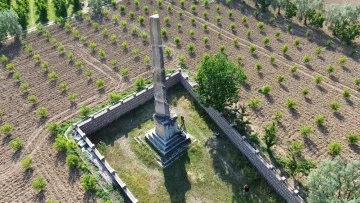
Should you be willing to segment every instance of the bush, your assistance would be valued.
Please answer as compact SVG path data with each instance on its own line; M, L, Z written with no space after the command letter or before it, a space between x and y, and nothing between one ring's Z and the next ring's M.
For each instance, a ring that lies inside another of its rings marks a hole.
M235 23L231 23L230 25L230 29L233 31L235 31L236 26Z
M294 40L294 44L296 47L300 45L300 41L301 42L299 38L297 38Z
M38 103L38 98L34 95L29 95L28 98L27 98L30 103L34 105Z
M287 99L286 102L286 106L290 109L294 109L297 104L296 100L289 98L291 99Z
M145 83L145 79L142 77L140 77L136 79L135 82L136 90L139 91L145 89L146 84Z
M219 24L221 24L221 17L219 16L216 17L216 22Z
M238 38L234 38L233 41L234 46L236 46L237 47L239 42Z
M96 189L97 181L92 175L88 174L84 174L83 176L82 174L81 180L81 184L82 188L88 191L92 191Z
M337 142L333 142L329 144L328 149L329 154L334 157L335 156L339 155L342 149L342 144Z
M206 44L207 45L209 41L209 37L207 36L206 35L203 39L205 45Z
M262 64L258 62L255 64L255 67L258 72L259 71L262 69Z
M128 49L128 45L129 46L127 41L123 41L121 45L124 50Z
M166 28L161 28L161 33L162 37L166 38L168 36L168 32Z
M312 130L311 126L307 125L302 125L300 129L300 134L305 137L307 137L312 131Z
M283 115L281 111L279 110L277 111L276 111L274 115L274 119L278 122L282 122L281 121L283 117Z
M48 72L48 70L49 66L47 61L43 61L40 66L41 68L44 72Z
M45 179L39 176L35 178L34 179L32 182L32 188L35 190L39 191L39 192L44 190L46 186L46 184Z
M85 72L86 77L89 79L91 78L92 74L92 73L91 69L87 69Z
M247 30L245 34L246 34L247 38L250 38L251 36L251 30Z
M270 62L273 63L274 63L276 59L274 55L270 55L269 59L270 57Z
M6 65L9 61L8 57L2 54L0 58L1 63L2 65Z
M145 56L144 58L144 62L146 65L150 65L151 60L149 56Z
M93 52L94 52L97 46L97 44L93 42L92 41L89 45L90 50Z
M172 52L170 48L168 47L166 47L164 51L164 52L167 58L168 56L168 59L171 55L171 51Z
M233 14L233 10L228 10L228 12L227 13L229 18L232 18Z
M63 53L65 50L65 46L61 44L59 44L57 48L57 50L61 53Z
M121 13L124 13L125 11L125 6L123 5L119 5L119 7L118 7Z
M106 37L108 36L109 32L107 28L104 28L102 31L103 36Z
M133 12L129 12L129 16L132 21L135 17L135 13Z
M323 80L323 77L319 75L320 76L316 76L315 78L315 82L318 86Z
M220 45L220 52L223 53L225 52L226 46L224 45Z
M137 27L133 26L131 30L131 34L135 36L137 36L139 32L139 29ZM165 28L162 28L161 33L163 33L163 29Z
M193 37L195 33L194 30L190 29L192 30L189 30L189 33L191 37Z
M255 45L251 44L249 48L250 53L252 53L253 54L256 50L257 49Z
M92 26L94 29L94 30L98 30L99 28L99 23L95 22L94 23L93 21Z
M97 88L99 89L103 89L105 86L105 81L102 79L98 79L96 82Z
M68 83L64 81L65 82L61 82L59 85L59 89L63 92L67 91L69 87L68 88Z
M269 149L274 145L277 143L278 139L276 134L278 130L278 128L276 124L274 123L269 123L265 128L265 134L263 138L265 142L267 149Z
M280 37L281 33L281 30L276 30L275 33L275 35L277 38Z
M58 76L59 75L55 72L53 71L48 74L48 80L49 78L52 82L53 81L57 80Z
M343 56L339 58L338 62L341 66L345 65L347 61L347 57L345 56Z
M242 24L247 25L247 16L242 16Z
M56 135L58 132L60 128L59 124L55 122L51 122L47 124L46 127L48 130L52 135Z
M37 115L42 119L47 117L48 113L48 112L47 108L43 107L40 107L37 111Z
M325 122L325 117L322 115L320 114L316 116L315 119L315 123L320 126L323 126Z
M138 20L137 18L138 22L142 25L145 21L145 18L142 16L138 16ZM167 18L168 18L168 17L167 16Z
M346 99L350 98L351 94L350 95L350 90L348 89L344 89L343 92L343 97Z
M5 123L1 125L0 130L4 135L10 135L13 130L13 126L12 125L8 123Z
M265 26L263 22L258 22L257 24L257 28L260 30L263 30Z
M269 85L266 85L262 86L259 90L259 92L265 95L268 95L271 89L271 86Z
M302 89L302 92L303 96L307 96L309 94L309 90L307 88L303 88L305 89Z
M260 100L257 98L254 98L250 99L250 100L248 104L249 107L255 110L259 109L260 104Z
M15 65L12 63L10 63L6 65L6 70L11 73L13 73L15 69Z
M82 106L80 109L80 116L84 117L88 117L90 115L91 109L87 106Z
M141 36L141 37L144 42L147 41L148 37L148 36L147 32L142 32L140 36Z
M22 82L20 85L20 89L24 92L26 92L24 93L28 92L29 88L29 84L25 82Z
M24 143L22 139L18 137L15 138L10 141L10 145L11 147L15 152L19 150L23 147Z
M328 74L332 74L335 70L335 67L331 65L328 65L326 69L326 70Z
M69 168L74 169L79 167L80 163L80 159L77 155L69 154L66 157L66 162Z
M98 56L102 59L104 59L106 57L106 53L103 49L99 49L98 54Z
M282 51L284 55L285 54L288 52L288 47L289 49L288 44L284 44L283 46L282 44L281 51Z
M123 20L122 20L120 24L123 29L125 29L127 26L127 21Z
M310 56L306 54L303 59L304 64L305 63L309 63L311 61L311 57Z
M323 51L322 47L317 47L315 50L315 54L318 56L320 56L321 55Z
M360 139L360 138L359 134L354 133L350 133L347 135L347 139L349 143L350 144L354 145L358 143Z
M270 40L270 38L268 37L264 37L262 41L263 41L264 45L267 46L269 44Z
M22 166L25 170L28 170L32 168L33 159L31 157L27 156L20 160L20 162Z
M285 76L282 74L278 76L277 79L279 83L281 83L285 80Z
M330 108L336 112L337 110L338 112L338 110L341 106L339 102L334 101L330 103Z
M356 86L360 86L360 78L356 78L354 81Z
M71 52L70 51L67 55L67 60L68 58L69 62L72 62L74 59L74 54Z
M19 71L15 71L12 78L17 82L20 82L21 80L21 73Z
M75 103L77 98L77 94L72 92L70 94L69 92L68 99L71 103Z
M33 59L37 62L39 62L41 60L41 56L39 54L35 54L33 57Z
M195 52L195 45L192 43L191 43L187 45L187 50L190 52L188 53L192 53L191 54Z

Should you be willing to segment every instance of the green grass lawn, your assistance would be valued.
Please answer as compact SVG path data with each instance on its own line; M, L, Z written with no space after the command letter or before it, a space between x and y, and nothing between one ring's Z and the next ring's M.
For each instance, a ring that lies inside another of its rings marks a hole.
M154 106L152 101L127 114L106 128L93 135L91 139L103 153L106 159L127 185L140 202L265 202L284 202L266 182L226 137L214 138L213 133L220 130L217 127L200 108L180 85L169 90L169 99L172 110L179 116L184 116L187 130L196 140L184 155L170 166L164 170L158 166L154 159L154 152L145 146L138 144L134 138L139 136L143 136L155 126L152 117L154 111ZM241 190L246 183L251 185L251 190L249 194L244 195Z

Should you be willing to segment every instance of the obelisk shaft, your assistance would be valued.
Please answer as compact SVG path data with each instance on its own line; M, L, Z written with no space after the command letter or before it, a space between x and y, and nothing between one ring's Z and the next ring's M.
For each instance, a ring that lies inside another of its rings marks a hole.
M150 16L150 29L151 29L150 33L152 49L152 65L153 69L154 87L155 109L155 116L162 117L170 117L170 113L169 106L167 102L166 89L165 82L166 80L164 62L163 57L162 42L160 32L160 25L159 14L154 15Z

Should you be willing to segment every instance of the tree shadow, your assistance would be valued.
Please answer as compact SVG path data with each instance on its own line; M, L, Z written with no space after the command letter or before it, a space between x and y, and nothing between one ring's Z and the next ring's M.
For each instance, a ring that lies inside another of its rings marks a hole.
M44 203L45 201L45 191L43 190L39 192L35 195L34 200L34 202Z
M291 108L290 110L289 108L289 111L291 115L294 119L296 119L300 118L300 114L299 113L295 108Z
M351 150L353 150L356 154L360 154L360 147L358 145L354 144L350 144L349 146Z
M341 121L344 121L345 119L345 117L339 112L334 112L333 114L335 118L336 118Z
M12 156L12 160L13 162L17 162L19 159L21 155L22 149L21 147L20 149L15 151Z
M96 194L92 191L86 191L84 194L83 198L83 202L86 203L84 202L89 203L93 203L97 202Z
M289 90L286 86L281 83L279 85L284 91L289 92Z
M318 151L317 144L313 142L310 138L306 137L304 137L304 143L305 147L306 147L313 152L317 152Z
M30 169L24 171L23 176L23 181L27 183L28 182L30 181L33 176L34 170L30 168Z
M189 179L188 181L188 177L186 169L186 164L190 162L190 159L188 155L188 152L185 152L182 156L168 167L164 169L163 169L165 185L167 192L169 193L171 202L186 202L186 199L185 194L191 189L191 185Z
M81 173L80 169L74 168L76 169L70 169L69 174L68 181L70 184L74 184L75 183L80 179Z

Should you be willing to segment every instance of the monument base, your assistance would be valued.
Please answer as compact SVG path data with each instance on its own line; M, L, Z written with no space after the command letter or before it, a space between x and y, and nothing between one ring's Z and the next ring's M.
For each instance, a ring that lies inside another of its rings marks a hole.
M177 133L173 135L168 139L167 140L163 139L163 137L156 134L155 130L145 136L145 138L148 143L156 152L159 156L160 158L158 161L160 165L164 168L165 168L171 164L171 163L177 159L186 152L186 151L188 147L191 142L190 136L184 132L182 131Z

